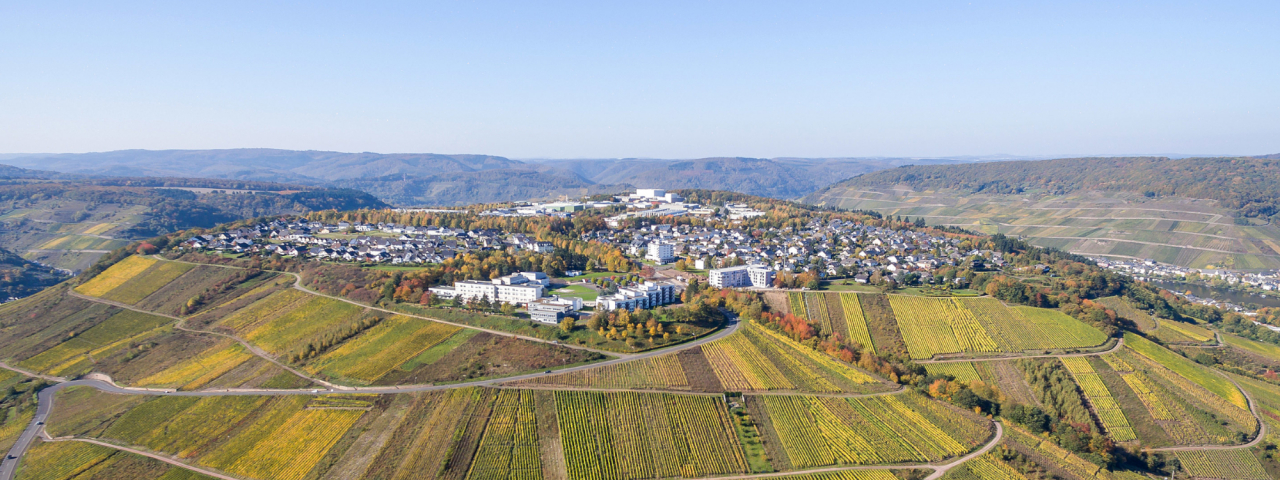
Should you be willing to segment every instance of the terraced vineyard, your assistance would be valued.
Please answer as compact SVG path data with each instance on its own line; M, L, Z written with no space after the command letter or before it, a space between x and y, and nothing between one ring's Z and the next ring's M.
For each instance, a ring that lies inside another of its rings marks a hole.
M1236 443L1238 435L1252 435L1257 429L1256 420L1248 410L1239 406L1233 399L1244 400L1243 395L1229 381L1195 365L1184 359L1140 338L1133 340L1126 336L1126 348L1112 354L1103 355L1102 359L1120 377L1145 410L1142 416L1150 418L1168 438L1164 441L1179 445L1220 444ZM1140 441L1149 444L1161 441L1156 438L1144 438L1143 426L1133 423L1136 415L1127 415ZM1140 349L1168 362L1176 371L1139 352ZM1192 380L1199 379L1220 391L1221 395Z
M156 460L106 447L82 442L66 441L41 444L31 449L24 458L23 468L16 478L20 480L43 480L54 479L91 478L145 480L209 480L213 478L179 467L173 466Z

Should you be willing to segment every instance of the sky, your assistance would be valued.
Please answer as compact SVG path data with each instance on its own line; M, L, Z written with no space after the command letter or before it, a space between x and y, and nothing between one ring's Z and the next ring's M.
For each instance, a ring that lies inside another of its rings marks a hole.
M1280 42L1275 38L1280 2L1101 1L1097 2L880 1L794 2L647 1L643 2L24 2L0 0L0 153L263 147L308 150L493 154L516 158L691 158L717 156L780 157L1135 154L1171 153L1253 155L1280 152Z

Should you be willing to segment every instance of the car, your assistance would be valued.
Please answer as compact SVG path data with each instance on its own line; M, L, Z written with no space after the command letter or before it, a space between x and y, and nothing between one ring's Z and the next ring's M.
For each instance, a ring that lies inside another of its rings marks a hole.
M545 374L549 374L553 372L550 370L548 370L543 373Z
M12 455L8 455L7 458L11 460L15 460L17 457Z
M321 391L317 389L313 389L312 391L311 389L311 393L318 393Z
M36 422L37 425L44 425L45 422L41 421Z

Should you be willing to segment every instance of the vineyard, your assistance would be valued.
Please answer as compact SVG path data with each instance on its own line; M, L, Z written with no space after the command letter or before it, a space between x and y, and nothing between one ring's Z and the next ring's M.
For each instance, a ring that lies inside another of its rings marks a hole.
M1213 332L1203 327L1194 324L1162 319L1158 319L1159 327L1160 330L1169 329L1175 332L1179 335L1188 339L1187 343L1207 343L1213 341L1215 337Z
M798 317L811 319L806 310L804 294L801 292L787 292L788 302L791 311L790 313Z
M862 346L869 352L875 355L876 349L870 333L870 328L857 294L843 293L839 295L847 327L847 338L852 341Z
M1118 404L1087 358L1079 357L1070 357L1061 359L1087 398L1101 424L1114 440L1121 442L1136 440L1137 436Z
M1187 473L1195 477L1205 478L1241 480L1266 480L1271 478L1253 453L1245 449L1233 450L1209 450L1177 452L1176 456Z
M1141 475L1111 472L1055 444L1050 439L1038 437L1017 426L1005 422L1004 426L1006 438L1005 444L1013 448L1035 460L1040 464L1061 470L1076 478L1089 479L1096 478L1102 480L1140 479L1147 478Z
M721 397L631 393L556 392L555 397L560 435L569 477L575 479L634 479L705 476L747 472L746 462Z
M92 366L91 357L100 357L128 348L130 343L160 333L161 327L171 322L171 319L127 310L122 310L101 322L81 332L73 332L59 343L19 363L22 367L32 370L60 376L87 373Z
M989 452L965 463L949 472L942 478L948 480L1026 480L1026 478L1015 469L1000 459L998 454Z
M336 378L349 379L366 384L372 383L389 372L460 331L461 327L403 316L393 316L339 346L308 362L305 369L312 373L324 373Z
M256 358L242 346L230 340L226 340L210 349L136 382L140 386L174 388L185 390L193 390L201 388L219 377L247 362Z
M889 299L903 337L912 358L925 359L940 354L966 352L999 352L999 348L971 312L955 299L891 295Z
M1228 380L1214 373L1212 369L1205 367L1132 333L1127 333L1125 337L1126 347L1138 353L1165 368L1156 370L1161 373L1168 372L1176 375L1165 375L1175 382L1180 383L1189 380L1218 396L1246 413L1248 409L1247 401L1243 394Z
M91 296L101 297L146 270L157 262L157 260L140 256L130 256L118 262L85 283L75 288L78 293Z
M844 392L864 392L868 389L859 385L880 384L876 379L858 369L798 343L783 335L747 322L741 330L725 338L703 345L702 350L712 369L724 388L731 391L795 391L835 393Z
M963 382L982 381L979 373L972 362L950 362L948 363L940 363L928 364L926 367L928 373L932 375L951 375L955 380Z
M180 276L192 269L194 265L172 262L157 262L147 269L134 276L120 285L101 295L102 298L127 304L134 305Z
M898 476L894 475L893 471L885 469L883 470L849 470L808 474L773 477L781 480L899 480Z
M505 390L499 393L467 478L484 479L541 479L542 470L533 391Z
M1107 340L1105 334L1058 311L1027 307L1008 307L994 298L944 298L889 295L888 299L903 339L912 358L923 359L941 354L1019 352L1077 348L1101 345Z
M646 358L639 360L554 375L542 376L520 381L515 383L519 385L547 385L612 389L668 389L685 390L689 388L689 383L682 365L676 355L672 354Z
M1234 443L1239 434L1249 435L1256 430L1256 421L1249 412L1143 355L1129 348L1129 339L1125 348L1101 358L1118 374L1137 397L1149 415L1175 444L1213 444Z
M83 442L68 441L64 442L40 443L29 450L23 459L22 468L15 477L20 480L64 480L93 478L143 480L212 480L211 478L180 467L173 466L145 457Z
M753 397L751 401L763 404L772 432L764 438L777 438L792 467L799 469L831 465L855 465L934 461L963 454L983 443L990 434L987 424L981 419L959 414L918 394L910 394L863 398L811 397L801 396L769 396Z

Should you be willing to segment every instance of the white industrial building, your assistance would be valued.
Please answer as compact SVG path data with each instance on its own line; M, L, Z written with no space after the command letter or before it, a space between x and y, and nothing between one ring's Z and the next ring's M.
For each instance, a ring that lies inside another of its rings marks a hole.
M740 266L709 270L709 285L719 288L746 287L750 286L764 288L771 287L775 274L773 270L757 265L744 265Z
M582 308L583 304L581 298L552 296L554 297L540 299L529 304L528 309L531 319L540 323L557 324L567 316L572 315Z

